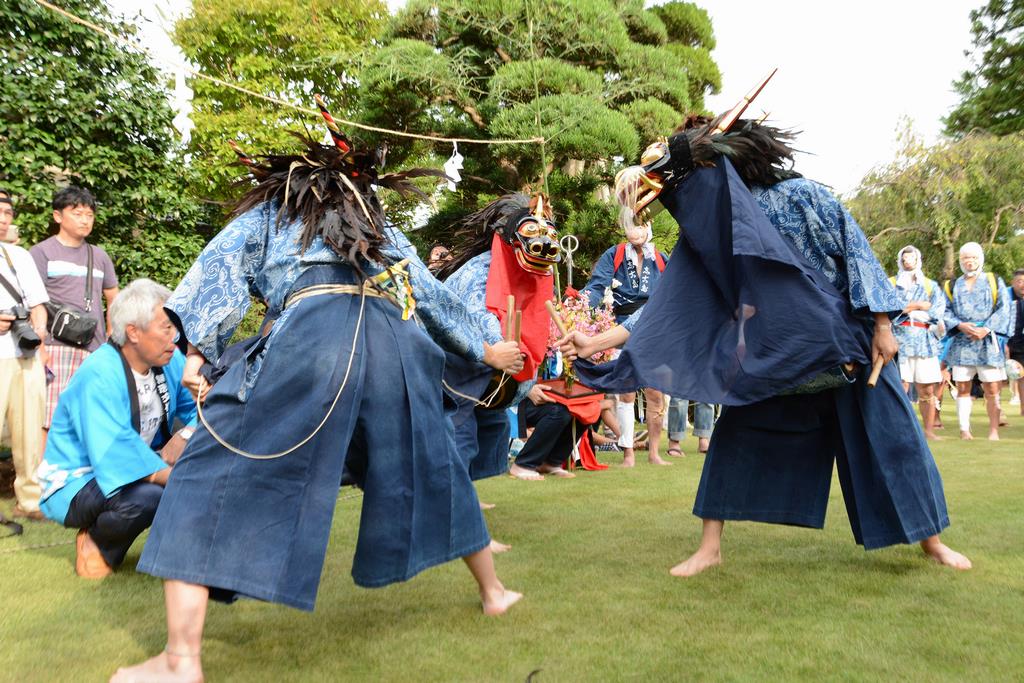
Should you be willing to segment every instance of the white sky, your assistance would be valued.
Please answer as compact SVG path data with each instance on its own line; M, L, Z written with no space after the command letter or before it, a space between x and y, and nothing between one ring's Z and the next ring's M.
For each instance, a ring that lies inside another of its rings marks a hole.
M718 45L712 54L723 75L723 92L708 99L708 108L720 112L728 109L775 66L780 70L748 112L769 111L772 123L802 131L796 145L811 154L799 156L796 168L805 175L849 194L872 167L892 161L896 150L896 132L903 117L910 117L916 130L928 143L936 141L942 126L940 120L958 101L951 84L969 64L962 52L970 47L969 12L984 0L862 0L856 2L829 0L774 0L768 3L745 0L696 0L710 13ZM187 0L107 0L114 9L130 16L142 12L145 44L162 59L181 59L163 29L190 5ZM392 11L404 4L404 0L386 0Z
M697 0L710 14L718 45L712 54L723 75L722 94L709 99L709 108L720 113L730 108L776 65L780 70L751 107L750 114L768 110L772 123L802 131L796 146L812 154L798 156L796 170L843 193L851 192L871 168L894 159L900 118L908 116L928 144L936 140L942 128L941 119L959 101L951 85L970 64L963 53L971 47L969 12L984 3L980 0L861 0L857 2L826 0L774 0L768 3L731 0Z

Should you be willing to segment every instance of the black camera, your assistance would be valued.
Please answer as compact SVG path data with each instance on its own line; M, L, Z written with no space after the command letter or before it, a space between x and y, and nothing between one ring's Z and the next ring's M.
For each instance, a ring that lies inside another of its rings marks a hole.
M41 340L32 327L29 321L29 311L22 305L15 305L11 308L0 312L5 314L14 316L15 320L11 322L10 331L18 345L23 351L30 351L35 349L41 344Z

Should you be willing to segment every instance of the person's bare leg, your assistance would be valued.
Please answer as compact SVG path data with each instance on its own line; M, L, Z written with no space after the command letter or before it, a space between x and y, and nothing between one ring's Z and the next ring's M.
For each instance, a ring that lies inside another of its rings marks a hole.
M724 520L703 519L701 543L696 552L687 559L671 568L670 574L677 577L692 577L710 568L721 564L721 539L724 527Z
M1016 382L1018 397L1020 401L1020 411L1022 416L1024 416L1024 378L1020 378Z
M522 594L507 590L497 577L490 548L485 548L477 552L463 557L464 561L478 584L484 614L488 616L495 616L503 614L515 603L522 598Z
M650 464L663 465L672 465L661 458L659 453L664 413L664 395L659 391L652 389L645 389L645 394L647 401L647 415L646 422L648 430L648 459Z
M635 466L635 454L633 448L623 448L623 461L620 467L630 468Z
M208 587L167 579L164 584L168 637L164 652L136 666L119 669L110 679L110 683L201 683L203 679L200 655L202 637L209 594Z
M998 401L999 382L983 382L983 387L985 395L986 408L989 419L989 440L999 440L1000 409Z
M616 400L607 398L602 401L602 407L601 418L603 422L610 430L615 437L616 442L621 434L618 420L616 416Z
M938 535L934 535L920 542L921 549L930 557L939 564L961 570L968 570L972 568L972 563L967 557L951 549L942 543Z
M922 419L926 438L930 440L938 440L939 437L934 433L934 428L936 412L935 399L934 393L936 384L917 384L917 389L919 397L918 404L919 409Z

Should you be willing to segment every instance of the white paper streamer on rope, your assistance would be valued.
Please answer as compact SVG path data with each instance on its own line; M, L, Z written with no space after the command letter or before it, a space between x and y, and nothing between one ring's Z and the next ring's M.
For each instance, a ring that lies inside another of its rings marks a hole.
M181 135L181 142L183 146L189 143L191 136L191 131L195 126L189 115L194 111L191 103L192 92L186 83L184 69L178 68L175 74L175 84L173 109L177 112L172 123Z
M447 184L448 190L454 192L457 188L457 183L461 181L461 176L459 172L463 167L463 162L464 158L458 151L457 143L453 143L453 152L451 156L445 163L443 167L444 172L450 179Z

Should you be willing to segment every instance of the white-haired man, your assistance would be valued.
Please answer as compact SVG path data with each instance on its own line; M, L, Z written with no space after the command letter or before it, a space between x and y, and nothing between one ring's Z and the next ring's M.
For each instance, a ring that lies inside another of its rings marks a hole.
M102 578L122 563L131 544L152 522L170 470L194 429L188 425L171 437L175 418L189 425L196 417L196 405L181 381L185 360L174 344L177 332L162 306L171 292L151 280L139 279L124 289L110 307L111 338L84 361L58 402L38 476L43 486L42 511L50 518L70 528L78 528L76 571L83 578Z
M936 399L936 388L943 381L939 358L940 346L939 337L944 335L944 325L935 325L943 320L945 312L945 296L937 283L923 275L920 250L909 244L899 251L897 258L897 274L890 279L896 288L904 307L893 329L894 334L899 345L899 367L904 390L908 390L911 383L916 385L919 409L923 422L925 435L930 440L935 440Z
M983 272L984 256L980 243L968 242L959 250L959 261L963 275L953 283L947 281L945 288L949 301L944 321L953 338L945 360L952 370L952 378L957 386L957 409L961 439L972 439L970 424L971 400L970 392L972 379L977 375L983 386L989 423L989 440L999 440L999 414L998 396L1002 381L1006 379L1004 354L996 334L1008 336L1011 310L1002 279L992 273Z

